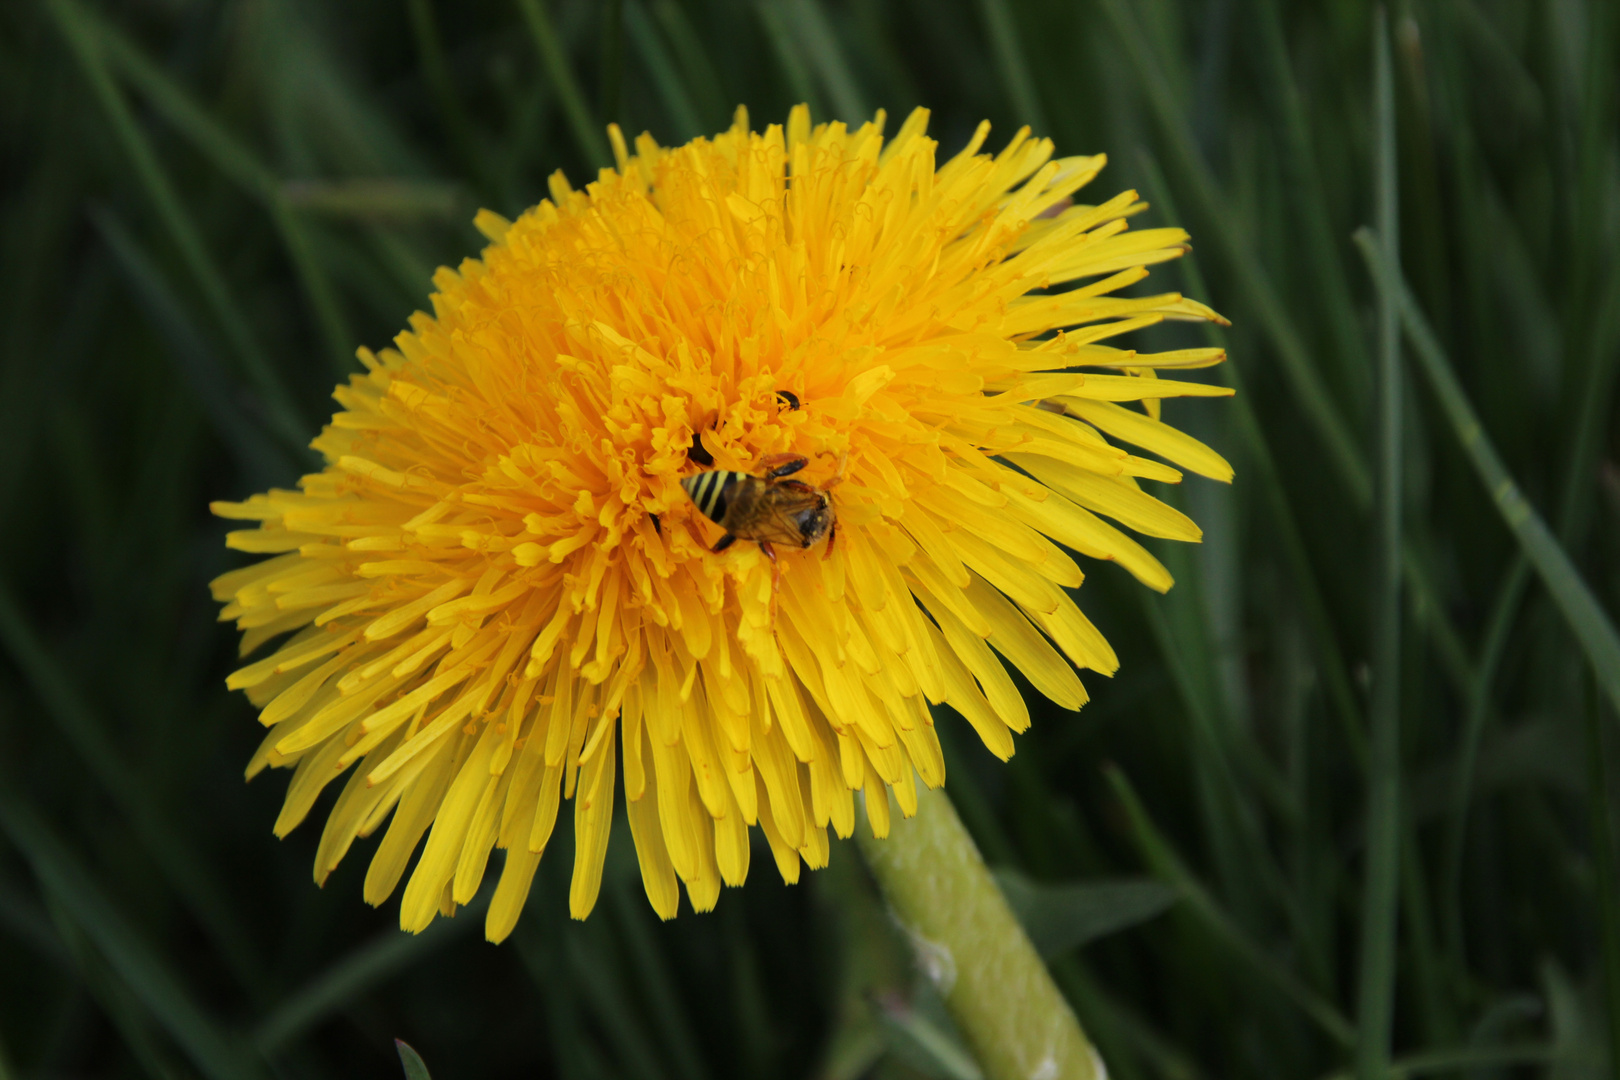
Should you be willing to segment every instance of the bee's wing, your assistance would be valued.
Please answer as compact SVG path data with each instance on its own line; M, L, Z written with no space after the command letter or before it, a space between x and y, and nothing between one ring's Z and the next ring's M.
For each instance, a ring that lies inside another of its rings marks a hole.
M804 535L798 524L799 515L822 506L823 495L811 487L800 490L784 484L770 488L751 533L751 538L797 547L804 545Z

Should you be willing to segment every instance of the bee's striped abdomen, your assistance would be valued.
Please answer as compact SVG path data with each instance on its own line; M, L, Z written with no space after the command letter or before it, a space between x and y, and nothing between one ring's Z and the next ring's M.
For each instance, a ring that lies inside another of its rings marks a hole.
M722 523L727 511L731 493L738 482L749 478L748 474L724 470L712 470L696 474L681 481L682 486L699 510L712 521L718 524Z

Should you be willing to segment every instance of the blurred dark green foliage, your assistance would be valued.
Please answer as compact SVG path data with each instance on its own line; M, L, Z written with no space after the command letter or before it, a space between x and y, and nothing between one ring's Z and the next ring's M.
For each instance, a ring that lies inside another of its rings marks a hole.
M1051 965L1117 1077L1314 1077L1349 1069L1356 1035L1368 792L1381 776L1402 810L1381 844L1399 867L1394 970L1370 972L1375 1002L1394 1001L1393 1052L1402 1074L1610 1076L1620 961L1612 850L1613 723L1559 607L1549 600L1424 382L1410 379L1401 430L1375 432L1375 291L1350 234L1374 219L1373 9L1360 3L1271 0L563 0L369 3L17 0L0 8L0 962L0 1076L393 1076L395 1035L411 1041L438 1076L971 1076L847 844L801 886L784 888L764 858L713 914L659 925L644 902L621 821L599 909L583 926L566 920L567 830L560 830L517 936L499 950L479 942L476 912L409 939L360 901L361 851L320 892L309 881L317 826L278 844L270 835L283 778L238 779L258 735L246 701L223 690L235 647L203 585L234 562L205 503L293 481L356 344L383 345L426 300L432 268L476 253L475 208L516 214L560 166L578 183L604 162L606 120L674 142L724 127L737 101L762 125L807 99L820 118L928 106L947 152L984 116L1003 138L1027 119L1069 153L1109 151L1101 192L1136 186L1157 206L1146 220L1188 225L1198 252L1149 281L1199 295L1227 314L1238 400L1166 406L1238 466L1232 488L1191 480L1177 498L1207 529L1203 546L1164 551L1180 583L1167 598L1146 593L1110 566L1093 567L1080 599L1125 661L1078 717L1043 708L1006 767L945 716L951 796L1045 940L1068 944ZM1390 10L1401 263L1492 443L1604 609L1620 598L1620 458L1613 425L1620 330L1619 14L1608 0L1411 0ZM1405 529L1398 756L1367 753L1376 567L1374 444L1399 437ZM1149 872L1175 890L1170 912L1126 930L1172 897L1144 883L1073 887ZM1181 327L1141 336L1144 349L1196 337Z

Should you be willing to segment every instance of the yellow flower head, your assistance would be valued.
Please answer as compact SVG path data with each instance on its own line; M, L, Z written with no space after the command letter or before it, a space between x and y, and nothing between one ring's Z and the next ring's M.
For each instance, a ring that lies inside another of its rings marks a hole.
M1156 374L1218 363L1215 348L1142 355L1099 342L1167 318L1220 318L1177 294L1110 296L1185 249L1181 229L1126 230L1136 193L1082 206L1070 198L1104 166L1102 156L1052 160L1052 143L1019 132L997 157L979 153L989 126L941 168L921 109L885 144L881 123L812 125L804 107L757 134L741 109L730 131L671 150L611 133L619 165L579 192L555 175L550 198L510 223L486 211L476 221L491 241L482 258L436 275L433 306L334 395L342 407L314 444L328 464L298 485L213 509L259 525L228 536L232 548L273 556L212 583L247 652L291 631L273 654L232 674L270 731L246 771L295 766L277 834L299 825L324 787L349 772L319 844L314 877L322 882L355 840L388 823L364 883L368 902L386 899L429 832L402 899L401 925L415 931L474 898L493 847L506 850L486 929L498 941L514 926L564 798L574 801L573 915L585 917L598 892L619 771L647 895L662 918L676 914L679 879L699 912L745 878L757 823L785 880L828 861L827 825L844 837L854 828L853 792L862 789L874 833L888 832L890 790L903 815L915 811L916 784L945 781L930 704L950 704L1003 759L1030 718L1004 660L1065 709L1087 700L1074 666L1112 674L1116 655L1070 598L1083 573L1068 551L1118 562L1151 588L1171 585L1163 566L1098 514L1150 535L1197 540L1194 523L1142 491L1137 478L1175 483L1181 472L1113 445L1109 435L1207 476L1231 478L1220 456L1156 419L1158 398L1225 391ZM798 515L818 506L831 513L829 536Z

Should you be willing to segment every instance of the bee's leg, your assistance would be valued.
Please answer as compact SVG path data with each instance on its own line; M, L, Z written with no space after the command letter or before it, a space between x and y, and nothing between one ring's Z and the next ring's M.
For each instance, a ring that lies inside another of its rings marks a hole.
M728 532L719 539L710 549L712 553L720 553L724 551L732 545L737 540L736 536Z
M772 565L773 587L771 601L771 616L774 623L777 600L780 588L782 568L771 542L762 540L757 543Z
M831 489L844 481L848 455L846 451L839 455L837 468L834 475L821 485L823 490Z
M760 460L759 465L768 479L779 479L800 471L809 463L808 458L801 455L783 453L770 455Z
M835 517L830 526L827 537L827 543L822 556L824 560L832 554L835 545L837 532L837 521Z

